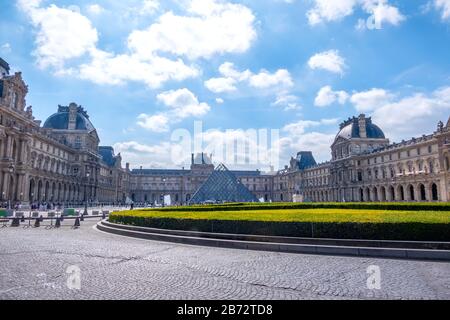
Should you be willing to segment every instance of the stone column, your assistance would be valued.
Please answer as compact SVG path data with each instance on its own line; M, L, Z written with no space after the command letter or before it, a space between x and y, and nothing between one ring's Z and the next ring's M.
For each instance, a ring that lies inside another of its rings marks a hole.
M16 187L15 189L17 193L16 195L16 199L20 201L23 201L24 195L24 174L18 174L17 177L17 181L15 181L16 185Z
M9 158L13 157L12 156L12 136L8 136L7 139L7 140L6 157Z
M2 198L3 200L7 200L8 196L9 180L9 173L5 172L3 174L3 187L1 191L2 191Z
M421 197L419 185L416 184L414 187L415 197L415 201L419 202L421 201Z
M450 192L447 191L447 182L446 184L447 179L441 179L438 183L438 181L435 182L438 188L438 201L445 202L450 201Z
M23 201L26 202L30 202L29 193L30 195L30 182L29 175L27 174L24 175L23 188Z
M5 149L6 140L4 134L2 137L0 134L0 158L3 158L4 157Z

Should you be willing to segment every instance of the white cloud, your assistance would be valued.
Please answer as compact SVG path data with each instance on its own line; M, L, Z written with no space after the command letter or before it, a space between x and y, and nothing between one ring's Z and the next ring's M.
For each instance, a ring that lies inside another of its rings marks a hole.
M251 70L240 71L236 69L233 63L225 62L219 67L219 71L223 77L208 79L210 80L205 81L205 86L211 91L217 93L237 91L237 83L243 83L253 88L260 89L284 90L293 86L293 81L289 72L284 69L280 69L273 73L263 69L256 74L250 71Z
M365 7L367 12L372 13L374 18L374 22L376 26L382 27L384 23L387 23L395 26L399 25L402 21L406 19L400 12L396 7L387 4L387 1L381 1L381 0L376 3L370 3L367 0Z
M340 119L334 118L332 119L323 119L316 121L306 120L302 120L285 125L282 130L286 134L280 140L280 154L282 154L283 162L281 163L287 163L288 159L299 151L312 151L317 161L325 161L330 159L330 147L335 137L335 133L330 134L316 131L312 131L308 132L310 129L321 128L328 126L336 126L339 120Z
M231 92L236 91L237 89L235 85L236 84L236 80L232 78L212 78L204 82L206 88L207 88L212 92L216 93Z
M275 101L272 104L272 106L281 107L286 111L295 110L300 110L302 107L299 102L299 98L297 96L283 92L277 96Z
M36 43L37 49L33 52L37 59L38 64L41 68L54 67L62 70L66 61L72 59L81 57L87 54L96 47L98 39L98 32L87 18L79 13L65 8L60 8L54 5L44 8L39 7L41 1L37 1L19 0L18 4L29 16L34 27L37 28Z
M159 9L160 5L160 4L159 0L144 0L142 4L142 6L139 13L142 15L149 15L153 14Z
M191 116L195 116L197 117L202 116L209 112L210 108L209 104L203 103L199 103L198 99L192 92L185 88L184 89L174 90L169 91L158 94L157 99L169 108L173 110L175 116L179 118L185 118Z
M169 124L170 118L167 116L163 114L151 115L143 114L139 114L137 124L141 127L148 130L155 132L167 132L169 129Z
M224 77L231 78L235 80L240 82L248 80L252 75L253 73L249 70L248 69L242 72L236 69L233 63L229 62L225 62L219 67L219 71Z
M307 17L310 25L314 26L320 23L338 21L353 14L358 6L366 13L373 17L375 24L381 27L384 22L389 24L396 25L406 19L400 12L398 8L389 4L388 0L338 0L334 1L326 0L314 0L314 7L307 12ZM358 29L364 28L363 24L361 19L358 23Z
M434 0L434 5L436 8L437 9L442 11L441 14L442 21L443 20L450 20L450 0Z
M290 73L284 69L279 69L274 74L270 74L268 71L264 70L260 71L260 73L251 76L249 80L250 86L261 89L277 86L286 87L293 87L293 82Z
M360 112L368 112L377 109L386 104L393 99L394 95L384 89L374 88L367 91L353 93L350 100L354 105L356 110Z
M105 11L105 9L101 6L98 4L91 4L87 6L87 10L90 14L94 15L98 15Z
M217 104L223 104L224 102L225 101L221 98L216 98L215 100Z
M168 12L159 17L157 22L146 29L132 32L128 39L129 48L142 57L148 57L160 52L184 56L190 59L209 58L215 54L234 53L240 53L245 52L256 38L256 32L254 28L255 17L250 9L242 5L212 0L192 0L189 4L187 9L189 16L181 16Z
M289 135L298 136L304 134L307 129L312 127L316 127L326 125L330 125L337 124L337 123L339 119L335 118L331 118L333 119L322 119L317 121L311 120L300 120L296 122L285 125L282 130L285 132L289 133Z
M157 100L166 106L166 110L154 115L143 114L139 115L137 123L139 126L148 130L156 132L167 132L171 124L176 123L184 119L192 116L195 117L200 117L206 114L210 111L210 106L204 102L200 103L197 98L192 92L185 88L184 89L165 91L157 95Z
M290 157L301 150L311 150L318 161L329 160L329 149L335 134L328 134L309 130L337 125L339 119L322 119L317 121L302 120L287 125L281 130L279 138L271 135L270 142L262 142L257 134L265 134L256 129L243 130L239 129L230 129L226 130L212 129L199 133L191 138L201 142L201 149L208 154L213 154L213 161L217 163L221 162L226 163L229 168L236 169L256 169L269 170L269 165L274 164L278 170L280 164L288 163ZM123 159L132 163L138 163L146 167L164 168L177 166L188 165L191 151L191 143L180 142L176 137L172 142L161 142L156 145L147 145L132 141L118 143L114 145L116 152L121 152ZM244 148L229 148L235 144L246 147Z
M345 60L339 54L339 50L330 50L324 52L318 53L314 55L310 58L308 62L308 66L312 69L321 69L326 70L330 72L339 74L343 74L344 70L346 67Z
M315 106L322 107L328 106L336 102L342 105L345 104L349 97L349 95L344 91L333 91L331 87L332 86L324 86L318 92L314 102Z
M199 75L199 70L194 66L185 64L181 59L173 60L161 57L155 56L142 60L134 55L116 55L98 50L92 50L92 60L88 63L80 65L79 70L79 77L100 84L111 84L113 85L122 84L128 81L145 82L150 88L156 88L165 82L171 80L175 80L179 81L195 77Z
M256 37L254 26L255 17L250 9L244 6L223 1L209 0L204 1L196 0L189 1L185 16L168 12L162 15L145 30L134 30L128 37L126 53L120 54L105 51L97 47L98 33L88 18L82 15L76 10L71 10L51 5L45 8L39 0L18 0L19 6L30 18L37 32L35 53L39 67L52 69L55 75L69 75L101 84L121 84L131 81L143 82L153 89L159 87L164 83L171 80L179 81L199 76L200 70L192 63L188 64L183 59L209 58L213 55L224 53L240 53L247 50ZM143 3L139 14L159 9L159 1L148 0ZM101 12L100 5L93 4L89 7L92 12Z
M11 51L11 45L8 43L4 43L4 44L0 46L0 52L4 54L12 52Z
M307 13L308 20L311 25L315 25L321 22L326 21L336 21L341 19L353 13L354 7L358 0L341 0L337 1L323 0L314 0L315 5L313 9L309 10Z
M446 121L450 113L450 87L443 87L429 94L420 93L416 93L406 97L386 102L385 104L379 106L373 112L372 116L375 123L378 123L389 137L396 140L401 139L405 139L425 133L430 133L436 130L437 121Z
M177 167L183 164L184 159L177 158L172 156L175 146L169 142L162 142L158 144L147 145L134 141L127 141L114 144L114 149L116 153L120 152L124 161L137 165L133 168L139 168L139 166L146 168L172 168Z

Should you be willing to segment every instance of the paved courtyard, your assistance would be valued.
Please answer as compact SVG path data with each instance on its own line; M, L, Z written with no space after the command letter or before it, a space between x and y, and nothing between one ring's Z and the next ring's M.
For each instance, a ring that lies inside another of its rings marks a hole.
M0 228L0 299L302 299L450 299L450 263L330 256L306 255L191 246L135 239L102 233L93 228L98 219L83 221L80 229L74 230L69 227L74 222L66 220L61 229L31 228ZM367 268L372 265L378 266L381 273L381 289L367 289ZM71 265L80 270L80 289L69 289L67 283L71 276L67 271Z

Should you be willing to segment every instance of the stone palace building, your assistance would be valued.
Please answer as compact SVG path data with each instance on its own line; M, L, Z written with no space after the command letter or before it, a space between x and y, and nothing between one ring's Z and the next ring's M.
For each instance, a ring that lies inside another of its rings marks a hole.
M331 147L332 159L328 162L317 164L311 152L307 151L299 152L284 169L273 173L265 173L258 171L231 171L260 201L326 201L344 202L377 201L450 201L450 117L446 124L439 122L434 133L398 143L389 143L382 130L364 115L348 119L340 125L340 129ZM188 203L191 197L214 170L209 157L203 153L192 158L190 170L139 169L131 171L130 190L132 199L139 202L158 203L163 195L170 195L174 203Z
M68 106L58 106L57 112L49 117L43 125L33 117L32 106L26 107L26 96L28 89L20 72L10 75L8 64L0 57L0 199L6 201L27 203L42 202L62 203L101 202L124 202L129 191L129 170L122 168L120 155L115 156L112 148L99 146L99 138L95 128L90 121L87 113L82 107L72 103Z
M115 155L113 147L99 146L100 140L86 110L74 103L64 106L58 106L57 112L49 117L43 124L34 118L31 106L26 108L25 98L28 90L20 72L10 76L8 64L0 58L0 197L2 201L24 202L97 203L124 202L128 199L146 204L161 204L163 198L169 196L172 204L187 204L215 169L210 157L204 153L193 155L189 169L130 169L128 162L123 169L121 154ZM446 123L439 122L435 132L398 143L390 143L380 128L364 115L343 121L331 147L331 160L318 165L310 151L301 151L280 171L268 173L257 171L231 171L237 179L261 201L439 201L450 201L450 116Z

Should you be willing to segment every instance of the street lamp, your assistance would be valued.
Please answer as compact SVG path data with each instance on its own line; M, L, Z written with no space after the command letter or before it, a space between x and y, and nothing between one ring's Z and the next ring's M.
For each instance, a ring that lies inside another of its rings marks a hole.
M85 186L85 197L84 195L85 201L85 205L83 215L88 215L87 206L87 186ZM89 180L90 173L88 172L86 174L87 182L88 184Z

